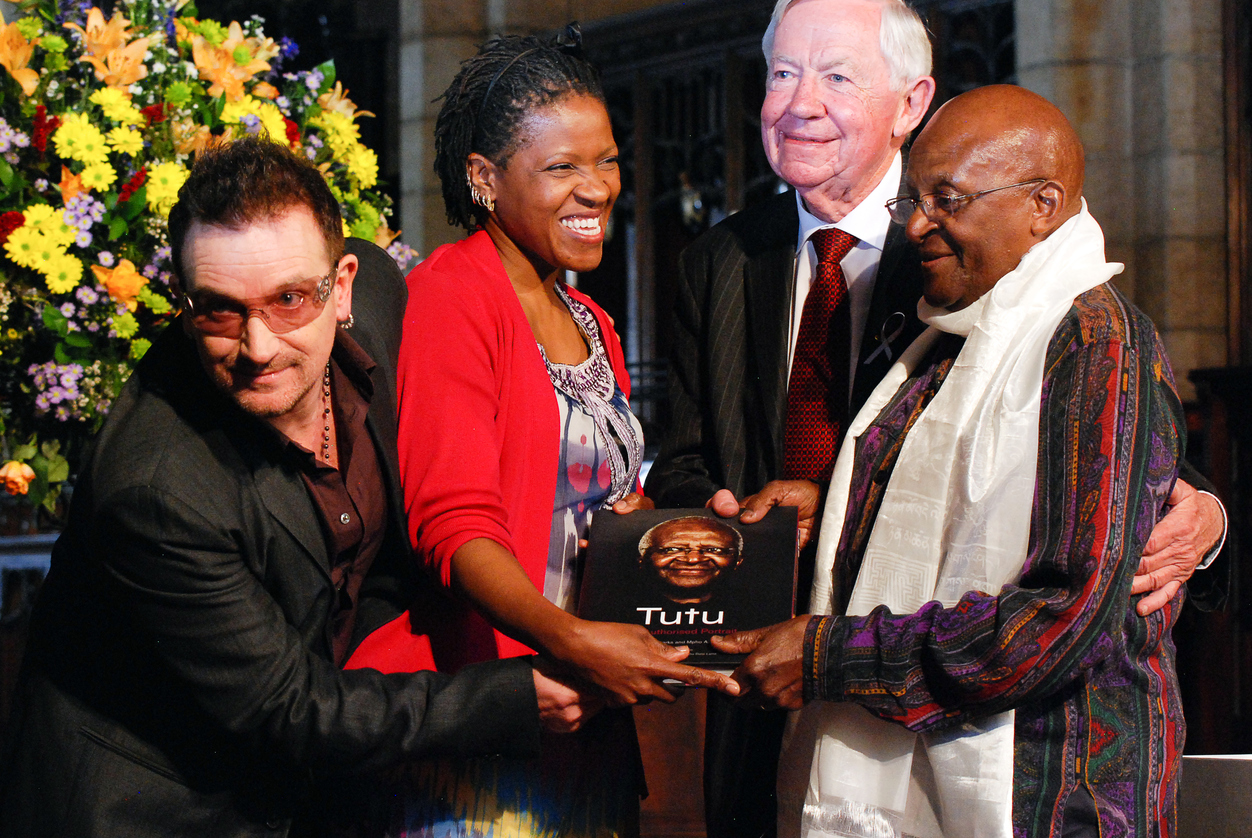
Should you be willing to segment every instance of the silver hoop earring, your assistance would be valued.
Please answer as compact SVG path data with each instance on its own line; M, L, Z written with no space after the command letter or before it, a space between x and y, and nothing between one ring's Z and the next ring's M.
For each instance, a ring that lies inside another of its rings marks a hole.
M468 172L466 174L466 180L471 193L472 203L482 206L489 212L494 211L495 205L494 200L489 198L475 186Z
M355 320L354 315L350 312L347 318L342 321L338 321L338 325L340 326L345 330L351 329L355 324Z
M471 194L473 202L484 207L489 212L493 212L495 208L495 204L494 200L488 197L475 187L471 187Z

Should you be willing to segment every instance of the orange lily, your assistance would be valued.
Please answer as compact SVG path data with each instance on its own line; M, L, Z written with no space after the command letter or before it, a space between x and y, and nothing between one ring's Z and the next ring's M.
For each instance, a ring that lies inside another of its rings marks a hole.
M333 111L339 113L353 121L358 117L365 116L372 117L376 115L371 112L364 110L358 110L357 106L347 97L348 91L342 88L341 82L336 81L332 90L325 93L318 98L317 103L324 111Z
M75 23L64 23L64 27L78 32L83 38L84 54L81 59L92 64L98 79L111 87L122 89L147 76L147 69L143 62L149 42L149 38L141 38L129 43L129 38L134 32L128 28L130 21L120 12L115 12L107 22L98 8L93 7L89 12L86 29Z
M67 166L62 166L62 179L59 185L62 195L63 203L68 205L73 198L82 193L90 191L84 184L81 175L75 175Z
M82 36L84 50L91 57L101 57L116 49L124 47L133 33L129 28L130 22L121 12L116 12L106 23L99 8L94 7L89 10L86 30L77 23L64 23L64 28L76 31Z
M124 47L108 52L102 61L85 57L84 60L90 60L96 68L96 77L110 87L121 89L125 89L134 83L146 77L148 71L144 61L149 42L149 38L141 38Z
M30 96L38 86L39 74L27 66L33 54L33 49L38 40L28 41L20 31L16 23L11 23L0 27L0 65L4 66L21 87L24 95Z
M242 28L237 21L232 21L228 29L228 37L220 46L214 46L198 34L192 36L192 56L201 77L210 81L209 96L225 95L229 101L240 101L245 95L244 86L255 74L270 69L267 59L276 56L281 49L270 39L244 38ZM242 46L249 57L246 62L241 64L236 61L236 52Z
M399 236L401 231L392 231L384 221L375 232L374 237L374 243L378 246L385 249Z
M183 117L171 121L170 128L176 150L179 154L197 154L225 140L226 136L220 137L215 137L207 126L194 124L189 118Z
M130 312L136 311L138 305L136 299L139 292L148 282L147 278L141 275L129 259L120 259L116 267L111 269L98 265L93 265L92 270L98 282L105 286L113 299L125 305Z

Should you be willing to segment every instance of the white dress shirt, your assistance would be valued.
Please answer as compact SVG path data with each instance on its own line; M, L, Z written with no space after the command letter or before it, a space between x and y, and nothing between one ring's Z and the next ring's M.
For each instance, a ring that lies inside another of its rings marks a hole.
M859 353L878 270L891 220L885 202L897 196L902 170L902 156L897 152L888 171L871 193L837 223L830 224L810 213L797 193L796 198L799 217L794 300L789 334L788 369L792 363L804 304L815 274L817 259L810 237L818 229L834 227L856 237L859 241L840 263L847 283L850 303L851 341L849 356L849 389L854 383Z

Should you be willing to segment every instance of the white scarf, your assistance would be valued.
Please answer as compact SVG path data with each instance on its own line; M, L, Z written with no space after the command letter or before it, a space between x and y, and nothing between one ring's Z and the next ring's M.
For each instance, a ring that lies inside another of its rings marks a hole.
M833 571L850 490L855 442L944 331L968 337L943 385L907 435L883 498L846 612L863 616L882 603L895 614L910 614L934 599L951 608L967 590L996 593L1019 576L1026 557L1034 494L1043 368L1049 340L1076 297L1121 273L1122 265L1105 261L1103 233L1083 203L1081 212L1028 252L1017 267L972 305L954 314L919 303L919 315L930 326L898 360L852 422L836 464L822 520L810 613L830 614L837 599ZM933 733L915 734L850 703L815 701L793 716L779 769L780 838L840 836L948 838L1005 838L1011 834L1013 759L1013 711Z

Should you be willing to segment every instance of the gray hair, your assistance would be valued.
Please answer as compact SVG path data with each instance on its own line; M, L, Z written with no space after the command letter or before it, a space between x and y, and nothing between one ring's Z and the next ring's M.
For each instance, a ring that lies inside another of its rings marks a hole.
M641 559L646 556L653 543L653 533L657 529L670 524L682 522L699 522L703 525L718 532L734 534L736 557L742 556L744 547L744 539L742 533L737 529L714 518L703 516L683 516L665 520L648 529L641 538L638 544L638 551Z
M878 4L882 10L879 38L880 48L890 70L893 90L903 91L909 83L918 78L930 75L932 70L932 56L930 40L924 23L915 11L902 0L868 0ZM775 31L786 11L799 0L777 0L771 19L762 39L762 46L767 65L772 58Z

